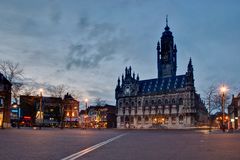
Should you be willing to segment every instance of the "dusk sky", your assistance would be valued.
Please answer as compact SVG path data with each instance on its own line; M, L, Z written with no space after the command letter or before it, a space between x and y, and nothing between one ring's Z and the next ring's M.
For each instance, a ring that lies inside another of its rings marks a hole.
M229 1L225 0L217 0L213 1L205 0L135 0L58 0L0 0L0 54L2 59L20 63L24 68L24 74L26 82L44 87L47 84L51 85L66 84L74 90L78 90L81 94L80 100L88 97L91 101L98 96L111 104L115 103L114 95L118 77L123 73L126 66L132 66L133 70L140 75L140 80L156 78L157 74L156 44L165 28L165 18L168 14L168 23L178 49L177 56L177 74L185 74L190 56L193 62L196 91L202 94L204 90L212 84L219 85L223 83L228 84L231 94L240 92L240 76L239 72L240 52L240 8L240 0Z

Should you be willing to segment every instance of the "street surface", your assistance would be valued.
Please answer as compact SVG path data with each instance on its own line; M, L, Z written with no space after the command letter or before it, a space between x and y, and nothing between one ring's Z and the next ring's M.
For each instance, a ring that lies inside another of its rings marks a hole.
M104 129L100 130L86 129L88 130L72 129L66 129L62 130L58 129L49 129L35 130L27 128L23 128L19 129L8 129L0 130L0 135L1 139L0 146L0 160L59 160L63 159L70 160L76 159L89 160L166 160L180 160L191 159L198 160L202 159L213 160L222 160L227 159L236 160L240 160L240 133L224 133L217 131L208 134L208 131L189 130L120 130L114 129L108 130Z

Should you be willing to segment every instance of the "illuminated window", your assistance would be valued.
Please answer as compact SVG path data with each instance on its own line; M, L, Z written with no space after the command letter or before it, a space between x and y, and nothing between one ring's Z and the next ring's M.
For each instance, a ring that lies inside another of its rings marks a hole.
M182 124L183 124L183 116L181 114L179 117L179 123Z
M165 120L164 123L167 124L168 124L168 117L167 117L163 120Z
M69 116L69 112L67 112L67 116Z

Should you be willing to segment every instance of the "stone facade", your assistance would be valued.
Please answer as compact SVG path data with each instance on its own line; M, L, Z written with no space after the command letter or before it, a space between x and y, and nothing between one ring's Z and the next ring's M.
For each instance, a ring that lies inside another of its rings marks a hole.
M167 24L161 38L161 44L157 41L157 54L158 78L145 80L140 80L139 75L136 76L131 67L125 69L125 75L122 75L121 82L119 77L118 82L116 89L115 88L116 105L118 109L117 118L117 127L120 128L181 128L192 127L207 122L207 112L199 94L196 93L194 85L194 79L192 61L190 58L186 73L182 75L176 75L177 65L177 48L173 40L172 32Z

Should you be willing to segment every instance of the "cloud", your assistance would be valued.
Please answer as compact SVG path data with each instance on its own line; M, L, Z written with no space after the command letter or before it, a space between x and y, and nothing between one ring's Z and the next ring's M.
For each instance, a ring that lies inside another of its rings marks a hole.
M74 67L78 67L86 69L87 68L93 68L98 67L101 63L105 61L109 61L113 60L116 53L117 53L120 46L123 45L124 40L124 36L122 35L121 34L121 30L113 25L114 24L106 23L92 23L88 17L81 17L78 23L77 22L77 26L80 32L79 35L81 35L80 39L75 43L70 45L69 47L69 51L66 58L67 60L66 69L69 70L73 68Z
M56 2L58 1L50 1L49 12L49 16L51 21L55 24L59 24L62 17L62 14L61 9L59 3Z

